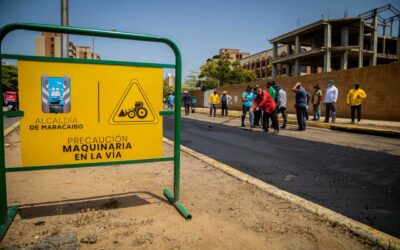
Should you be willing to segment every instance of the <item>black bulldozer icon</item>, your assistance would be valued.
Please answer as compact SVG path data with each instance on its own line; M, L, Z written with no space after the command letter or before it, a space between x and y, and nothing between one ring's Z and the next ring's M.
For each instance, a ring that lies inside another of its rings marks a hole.
M136 116L141 119L143 119L147 116L148 112L146 108L144 107L143 106L143 102L135 102L134 108L130 109L121 110L118 116L120 117L124 117L127 116L132 119Z

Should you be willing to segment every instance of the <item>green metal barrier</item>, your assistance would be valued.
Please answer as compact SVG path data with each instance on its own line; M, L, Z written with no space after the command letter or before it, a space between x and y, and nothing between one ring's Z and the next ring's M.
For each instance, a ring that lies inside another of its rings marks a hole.
M180 188L180 148L181 126L181 77L182 66L180 50L174 42L164 37L140 34L82 28L41 24L25 23L17 23L4 26L0 30L0 59L10 59L34 61L59 62L81 63L88 64L99 64L149 67L166 68L174 68L176 72L175 85L176 92L175 101L175 111L161 111L159 115L174 115L174 156L160 158L107 162L60 165L6 168L5 163L4 140L4 134L1 132L0 141L0 236L0 240L3 238L17 211L16 205L8 208L7 201L6 178L6 172L12 172L42 170L72 168L102 166L167 161L174 161L174 166L173 195L168 189L164 189L164 196L171 202L184 218L190 220L192 217L179 200ZM21 55L1 54L1 44L5 36L15 30L24 30L46 32L51 32L80 35L133 40L166 44L172 49L175 55L175 64L163 64L136 62L132 62L101 60L92 60L68 58L61 58ZM3 103L3 87L1 81L0 88L0 103ZM0 131L4 131L3 119L0 120ZM2 73L0 68L0 81L2 78ZM1 109L2 117L4 112Z

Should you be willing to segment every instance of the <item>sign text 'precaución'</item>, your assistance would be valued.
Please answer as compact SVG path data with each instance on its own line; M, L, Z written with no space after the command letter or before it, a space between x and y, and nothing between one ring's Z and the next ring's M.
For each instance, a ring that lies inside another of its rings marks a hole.
M129 141L128 136L121 136L118 135L114 136L110 136L88 137L68 137L66 144L62 145L62 153L69 153L73 155L75 161L94 160L100 160L105 159L109 160L122 158L124 152L128 151L133 149L132 143Z

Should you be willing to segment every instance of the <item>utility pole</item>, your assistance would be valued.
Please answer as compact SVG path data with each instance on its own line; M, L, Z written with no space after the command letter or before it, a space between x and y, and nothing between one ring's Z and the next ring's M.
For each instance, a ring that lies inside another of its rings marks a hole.
M69 21L68 14L69 16L68 4L68 0L60 0L61 2L61 25L63 26L67 26L69 25ZM61 57L68 58L69 50L69 39L68 34L62 34L61 41Z

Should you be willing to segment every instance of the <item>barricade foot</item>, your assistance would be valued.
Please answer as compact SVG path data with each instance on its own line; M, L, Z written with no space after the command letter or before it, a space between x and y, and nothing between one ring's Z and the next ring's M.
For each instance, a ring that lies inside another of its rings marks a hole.
M180 201L175 201L173 195L168 189L164 189L164 195L175 207L184 218L188 220L191 220L192 216L188 210L186 210L186 209Z
M5 223L5 224L0 225L0 243L1 241L5 235L8 229L16 214L18 210L17 206L13 206L9 208L7 215L7 219Z

